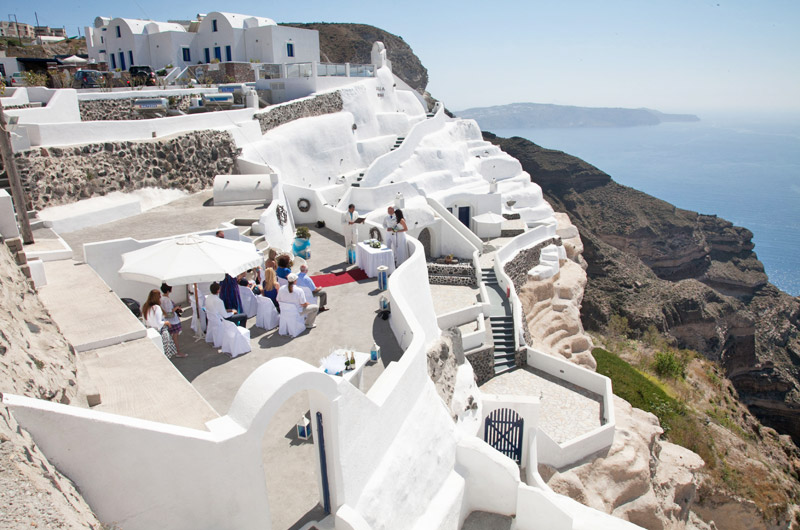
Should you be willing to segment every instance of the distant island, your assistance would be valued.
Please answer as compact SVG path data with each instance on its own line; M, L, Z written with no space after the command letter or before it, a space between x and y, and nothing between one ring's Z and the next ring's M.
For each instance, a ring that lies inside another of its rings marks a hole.
M666 122L693 122L700 121L698 116L687 114L668 114L645 108L634 109L618 108L596 108L530 103L514 103L506 105L474 108L454 112L458 117L475 119L483 130L508 129L559 128L617 127L651 126Z

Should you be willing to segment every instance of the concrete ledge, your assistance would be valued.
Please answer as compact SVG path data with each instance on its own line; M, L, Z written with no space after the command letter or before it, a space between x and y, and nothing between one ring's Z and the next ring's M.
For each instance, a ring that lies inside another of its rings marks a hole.
M45 270L49 285L39 289L39 296L66 338L78 352L83 352L146 337L146 332L143 325L88 265L75 262L71 260L45 262Z

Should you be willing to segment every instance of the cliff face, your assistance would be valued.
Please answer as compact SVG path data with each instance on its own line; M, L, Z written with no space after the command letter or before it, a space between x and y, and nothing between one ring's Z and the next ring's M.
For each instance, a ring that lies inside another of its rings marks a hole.
M722 365L743 400L763 423L791 436L797 444L800 440L800 301L771 285L753 249L752 233L725 220L681 209L641 192L615 183L608 175L589 164L564 153L542 148L523 138L502 139L485 132L485 137L519 160L534 182L539 183L554 209L568 213L579 230L584 243L589 279L581 315L587 329L601 329L615 313L627 317L633 328L642 331L651 325L674 336L682 346L696 349Z

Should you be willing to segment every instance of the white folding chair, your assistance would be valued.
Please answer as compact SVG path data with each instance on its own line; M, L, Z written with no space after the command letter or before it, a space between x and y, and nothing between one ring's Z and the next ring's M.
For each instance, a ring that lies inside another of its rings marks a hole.
M305 330L305 317L301 314L299 306L295 304L286 302L279 302L281 311L280 313L279 330L279 335L290 335L295 338Z
M242 308L245 314L246 313L248 318L256 317L258 308L257 303L257 297L249 287L239 285L238 286L242 303Z
M268 330L273 329L279 325L279 315L273 302L270 298L258 295L257 300L258 309L256 319L256 326Z
M306 302L310 304L314 304L319 305L319 301L318 297L315 297L312 292L310 288L305 286L301 286L306 298Z
M221 348L223 353L227 353L233 358L251 351L250 338L250 330L237 325L230 321L223 320L221 328L222 333L222 344Z
M222 324L225 322L222 316L216 313L207 314L207 321L206 342L213 343L214 347L218 349L222 347L223 331Z

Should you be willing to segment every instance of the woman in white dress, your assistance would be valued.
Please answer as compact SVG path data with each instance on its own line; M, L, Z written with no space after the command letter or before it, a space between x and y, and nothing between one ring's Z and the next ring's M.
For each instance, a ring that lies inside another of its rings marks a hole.
M407 224L401 209L395 209L394 212L396 220L396 224L394 228L395 246L394 250L395 254L395 263L398 268L407 258L406 232L408 231Z
M155 329L161 334L165 355L169 358L176 356L177 352L169 331L170 325L164 318L164 314L160 305L161 295L159 290L155 289L150 291L147 300L142 308L142 313L147 327ZM186 357L186 353L179 356Z

